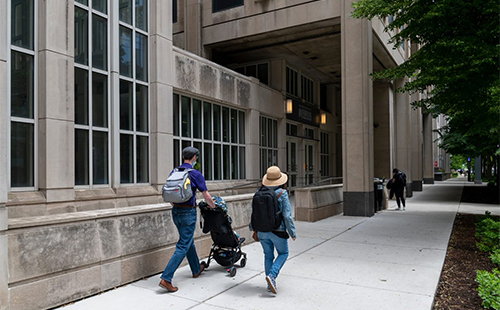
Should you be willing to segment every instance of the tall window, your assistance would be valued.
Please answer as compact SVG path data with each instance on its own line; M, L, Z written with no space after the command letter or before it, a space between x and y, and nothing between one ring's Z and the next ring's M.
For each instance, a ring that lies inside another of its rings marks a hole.
M298 97L299 93L298 84L298 72L290 68L291 67L286 67L286 92L291 95Z
M31 0L11 0L11 35L10 68L10 151L10 183L12 188L31 188L35 187L36 130L37 103L35 94L36 76L35 72L36 62L35 33L34 29L35 19L35 2Z
M321 144L320 148L321 148L320 156L321 158L321 176L325 176L325 177L330 175L329 162L329 155L330 151L329 144L329 134L324 132L321 132L320 142Z
M213 12L216 12L244 5L244 0L212 0L212 8Z
M193 146L200 150L200 156L195 168L202 172L207 180L225 180L246 179L245 128L245 115L243 111L180 95L174 93L173 101L174 145L174 166L179 166L182 162L181 152L184 147Z
M258 78L260 82L264 84L269 85L269 64L267 63L262 63L258 64L253 64L235 68L234 70L239 73L244 74L244 75L253 77Z
M261 170L261 175L265 174L269 166L278 165L278 123L276 119L269 118L261 115L260 120L260 148L261 154L260 158Z
M301 98L310 103L313 103L314 84L312 80L302 75L301 78Z
M120 132L119 136L120 154L120 180L121 184L149 183L149 116L148 51L148 8L146 0L119 0L119 63L119 72L120 76L119 87L119 124Z
M75 186L96 186L109 184L109 175L110 167L109 162L110 146L109 139L110 135L109 124L109 81L110 71L108 61L109 40L108 29L108 9L106 0L75 0L75 49L75 139Z

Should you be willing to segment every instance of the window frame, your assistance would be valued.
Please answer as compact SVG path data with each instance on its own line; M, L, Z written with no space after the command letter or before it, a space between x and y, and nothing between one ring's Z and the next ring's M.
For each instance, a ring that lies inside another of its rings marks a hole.
M260 169L261 175L264 175L266 172L268 167L279 164L279 124L278 119L261 114L259 120L259 147ZM271 130L269 128L271 124ZM271 138L271 134L273 135Z
M38 140L39 123L38 118L38 34L36 25L38 25L38 1L32 0L33 9L32 24L33 48L32 50L12 44L12 1L7 1L7 47L8 55L6 63L7 65L7 96L8 100L7 109L7 114L9 118L9 123L7 127L7 163L8 167L7 176L7 188L12 192L31 191L38 190L39 186L38 177L38 159L39 155ZM11 102L12 90L12 52L22 53L33 57L33 117L31 118L12 116ZM33 171L31 172L33 179L33 186L26 186L12 187L12 123L14 122L33 125Z
M173 134L174 153L173 168L179 166L182 162L182 149L186 146L194 146L198 148L200 152L200 163L202 172L207 181L223 181L246 180L246 114L245 110L235 107L224 105L207 100L178 91L174 91L173 96L173 109L172 113L173 123ZM185 98L189 98L190 136L185 136L182 131L182 110L181 106ZM194 129L195 125L193 119L195 113L193 109L193 103L195 100L200 102L200 114L201 120L200 129L201 131L199 139L194 137ZM211 132L210 139L206 138L205 108L208 104L210 108L209 127ZM226 142L223 137L224 125L223 110L227 108L229 120L227 128L227 132L228 138ZM213 130L217 118L219 125L219 140L217 140ZM205 167L205 158L211 158L211 166ZM220 150L220 160L216 163L216 149ZM235 113L236 117L236 123L232 124L231 117ZM209 146L211 153L208 157L206 153L206 146ZM225 158L224 151L227 151L229 158ZM232 157L233 151L236 148L235 158ZM215 115L217 110L219 114L218 118ZM231 140L231 136L235 138L235 142ZM244 124L240 124L243 119ZM236 133L232 132L235 128ZM243 129L243 138L241 135ZM229 170L226 171L227 166Z
M93 8L93 0L88 0L87 5L74 1L74 7L87 11L87 30L88 36L87 49L88 59L86 65L75 62L73 68L87 71L87 94L88 98L87 113L87 125L74 123L75 137L75 143L74 148L77 148L76 133L77 130L85 130L87 133L88 149L88 165L87 170L88 176L88 184L76 184L76 170L74 178L75 184L75 189L110 188L112 181L112 156L111 145L112 147L111 124L111 103L112 88L111 59L112 44L111 31L112 25L111 9L109 5L109 1L107 1L107 14ZM107 120L107 127L95 126L93 118L93 109L94 105L93 94L93 77L97 74L106 77L106 82ZM107 25L106 34L106 70L93 67L93 19L94 15L105 20ZM107 133L107 182L102 184L95 184L94 179L94 168L95 166L93 153L94 139L94 133ZM76 156L79 155L75 153L75 170L77 161Z

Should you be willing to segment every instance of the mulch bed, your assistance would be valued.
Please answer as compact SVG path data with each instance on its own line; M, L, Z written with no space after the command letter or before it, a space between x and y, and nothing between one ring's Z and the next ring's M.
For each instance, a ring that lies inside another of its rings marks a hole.
M475 234L476 230L475 223L481 219L482 216L466 214L457 214L454 224L440 280L435 297L433 309L437 310L460 309L484 309L481 305L482 301L477 292L478 283L475 281L476 275L476 270L486 270L490 271L496 267L486 253L479 251L476 245L476 239ZM498 204L498 191L493 191L483 190L487 187L464 187L464 190L461 202L480 202L476 200L480 198L482 203L494 203Z

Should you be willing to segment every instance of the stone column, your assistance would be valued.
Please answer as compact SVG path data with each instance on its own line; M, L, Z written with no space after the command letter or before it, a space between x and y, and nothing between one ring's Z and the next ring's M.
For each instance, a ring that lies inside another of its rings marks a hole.
M411 125L409 97L407 93L396 93L395 104L395 124L396 128L395 132L396 136L396 150L395 167L404 172L407 176L406 197L412 197L412 181L411 160L412 162L411 153ZM396 88L403 87L406 80L396 80Z
M74 8L65 1L38 1L38 25L37 29L39 37L38 52L38 138L39 154L38 158L39 190L45 193L47 202L74 201L74 89Z
M392 83L378 83L374 84L373 94L374 140L374 176L380 178L385 177L386 179L390 179L392 175L392 168L393 158L392 153L394 146L394 142L391 138L394 130L393 126L394 124L390 120L393 113L393 97Z
M342 1L341 16L341 55L342 77L342 133L343 185L344 215L357 216L372 216L374 212L374 202L373 179L374 174L373 127L373 85L369 75L373 71L372 34L371 22L365 19L356 19L349 17L352 11L351 0Z
M197 55L201 56L202 51L201 44L201 28L202 30L201 20L202 12L200 0L184 0L185 4L185 16L184 20L185 26L185 34L186 50Z
M9 99L7 95L7 90L8 86L7 79L9 74L8 71L7 60L10 54L8 48L7 20L9 15L7 1L1 1L0 4L0 145L3 145L0 149L0 310L7 310L9 306L8 281L8 248L6 232L8 227L8 217L6 205L8 198L8 173L9 169L7 161L9 157L8 150L8 130L10 119L8 112Z
M411 109L411 164L412 186L412 191L422 191L423 189L422 180L423 182L423 150L422 127L422 117L421 108L416 109ZM418 95L414 95L410 97L412 102L418 100Z
M424 184L434 184L434 176L433 143L433 137L432 126L433 120L432 115L428 113L425 113L422 115L423 119L423 180Z
M151 160L151 184L160 190L167 177L174 165L173 160L173 124L172 119L173 97L173 89L172 85L174 68L173 63L172 16L172 5L170 1L156 0L150 1L150 53L151 57L149 65L151 71L150 78L150 92L151 96L150 101L150 138Z
M252 108L246 111L246 122L247 127L246 138L246 178L249 180L257 180L261 178L260 163L260 141L259 143L260 135L260 114L258 110L254 108ZM258 102L251 102L251 104L259 105ZM281 167L279 168L286 170Z

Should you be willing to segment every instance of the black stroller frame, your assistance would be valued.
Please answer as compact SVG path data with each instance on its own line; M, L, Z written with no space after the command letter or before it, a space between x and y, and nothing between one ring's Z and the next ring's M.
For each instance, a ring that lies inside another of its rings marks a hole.
M234 265L239 261L239 266L243 268L246 264L247 254L241 251L241 246L245 240L245 238L238 238L232 229L228 214L225 210L218 206L214 209L209 208L205 202L200 202L199 206L202 217L204 221L200 223L204 234L210 232L213 242L207 261L201 263L204 263L207 269L210 265L211 260L215 260L220 265L227 268L227 271L231 277L235 276L237 271Z

